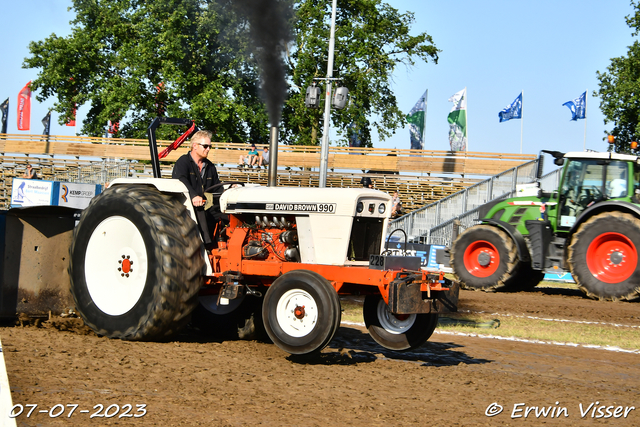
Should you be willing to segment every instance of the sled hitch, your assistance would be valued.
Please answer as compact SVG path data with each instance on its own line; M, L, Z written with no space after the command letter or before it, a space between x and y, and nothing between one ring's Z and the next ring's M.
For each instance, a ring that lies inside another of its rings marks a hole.
M388 305L391 312L395 314L411 314L457 312L457 305L459 293L459 286L458 282L445 278L443 273L438 274L399 272L389 286L389 292Z
M223 274L223 283L219 293L218 304L223 305L227 305L229 300L240 298L245 294L254 296L259 298L262 297L262 293L249 287L246 283L242 283L244 280L242 273L235 271L228 271Z

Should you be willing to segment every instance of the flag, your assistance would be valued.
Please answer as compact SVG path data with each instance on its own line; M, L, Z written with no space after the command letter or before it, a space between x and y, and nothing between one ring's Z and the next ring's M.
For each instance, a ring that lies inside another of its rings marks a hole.
M424 149L424 144L425 115L426 113L426 102L428 90L425 91L425 92L410 111L406 118L409 123L411 149Z
M513 119L522 119L522 92L512 103L499 112L499 122L507 121Z
M362 133L354 122L353 122L347 126L347 134L349 142L349 148L357 148L361 147L362 143L361 136ZM350 151L349 154L363 154L361 153L355 153Z
M453 102L454 104L448 116L448 122L450 127L449 136L451 151L466 151L467 147L467 111L466 88L454 94L449 100L449 102Z
M44 127L43 134L43 135L48 136L50 135L50 124L51 116L51 112L50 110L42 120L42 123Z
M17 116L17 124L18 130L30 130L30 119L31 107L30 103L31 97L31 91L29 88L31 81L29 81L25 86L19 93L18 97Z
M76 126L76 118L77 104L75 104L72 112L72 116L66 124L66 126Z
M2 113L2 121L0 133L7 133L8 108L9 106L9 98L8 98L1 104L0 105L0 109Z
M569 101L561 105L568 107L571 111L572 115L571 121L576 121L579 119L586 119L586 96L587 92L585 91L581 96L577 98L572 101Z

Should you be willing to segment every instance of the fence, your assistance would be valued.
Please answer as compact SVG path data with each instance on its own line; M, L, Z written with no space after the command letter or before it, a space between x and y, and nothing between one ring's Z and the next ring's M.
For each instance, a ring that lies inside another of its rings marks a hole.
M534 160L485 180L440 200L392 221L390 228L395 229L399 228L404 230L412 241L416 243L450 245L453 234L453 224L456 219L460 221L462 230L475 224L478 218L478 208L489 201L511 197L515 194L516 185L534 182L538 160ZM542 190L551 191L557 189L561 168L546 175L540 180Z
M65 182L76 182L98 184L104 185L109 182L117 178L126 177L130 177L130 163L126 161L103 160L101 163L96 162L88 165L83 165L76 168L54 173L53 180Z

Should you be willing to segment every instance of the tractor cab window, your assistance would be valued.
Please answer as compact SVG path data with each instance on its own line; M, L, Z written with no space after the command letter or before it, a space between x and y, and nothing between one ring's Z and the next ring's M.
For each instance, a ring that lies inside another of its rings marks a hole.
M609 198L617 198L626 197L628 186L628 166L626 162L618 161L613 161L607 166L606 179L606 193Z
M605 187L604 182L606 162L598 159L570 159L566 169L560 194L559 205L559 222L558 226L561 228L570 228L574 224L581 213L590 205L605 198Z

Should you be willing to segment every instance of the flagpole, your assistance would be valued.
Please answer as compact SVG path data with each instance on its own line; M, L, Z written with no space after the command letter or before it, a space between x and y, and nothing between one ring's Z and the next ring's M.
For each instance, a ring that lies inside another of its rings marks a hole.
M521 92L521 110L520 114L521 118L521 139L520 150L520 154L522 154L523 146L523 102L523 89Z
M587 104L588 92L588 88L585 93L585 117L584 136L583 147L583 151L586 151L586 139L587 119Z

